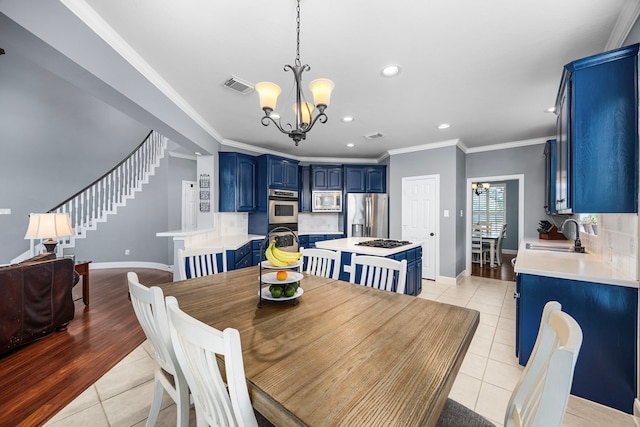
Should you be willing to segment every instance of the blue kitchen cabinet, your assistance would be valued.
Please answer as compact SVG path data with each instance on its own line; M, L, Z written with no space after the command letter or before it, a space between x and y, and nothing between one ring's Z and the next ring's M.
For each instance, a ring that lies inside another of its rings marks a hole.
M252 242L248 242L236 250L226 250L227 258L227 270L230 271L251 266L253 261Z
M256 178L256 165L254 157L240 153L226 152L219 152L219 208L220 212L252 212L256 210L255 182Z
M343 189L342 180L342 175L343 169L341 165L310 165L311 173L312 191L327 191L336 190L340 191Z
M545 194L544 207L547 214L553 214L557 213L556 208L556 168L557 146L555 138L546 142L544 151L545 161Z
M310 166L300 166L299 169L299 212L307 213L312 212L311 175L311 170Z
M562 78L556 101L557 122L556 210L560 213L638 213L638 44L573 61L564 67Z
M367 166L355 165L346 165L343 167L344 185L344 191L347 193L386 193L386 166L382 165L371 165Z
M262 242L262 240L254 240L251 242L252 252L252 265L258 265L262 259L262 254L260 250L260 246Z
M576 319L583 332L583 341L576 365L571 393L584 398L631 414L636 393L637 333L638 292L636 288L524 274L518 274L516 286L516 350L520 365L526 365L536 340L543 308L546 303L553 300L560 302L563 310Z
M267 165L267 182L268 188L290 190L295 191L299 191L298 174L298 161L293 160L271 155L263 155L266 157Z
M309 248L309 240L308 235L298 235L298 239L299 247L305 248Z

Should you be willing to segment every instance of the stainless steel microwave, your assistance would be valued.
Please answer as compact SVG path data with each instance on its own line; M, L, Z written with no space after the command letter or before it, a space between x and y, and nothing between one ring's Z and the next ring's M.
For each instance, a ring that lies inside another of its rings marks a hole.
M312 212L342 212L342 205L343 196L341 191L312 191Z

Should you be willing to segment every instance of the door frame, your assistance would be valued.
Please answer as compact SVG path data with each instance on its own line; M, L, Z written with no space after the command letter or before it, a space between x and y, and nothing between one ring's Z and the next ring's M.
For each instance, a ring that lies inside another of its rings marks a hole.
M470 243L470 239L472 227L472 190L471 186L473 182L484 181L497 181L518 180L519 191L518 198L518 246L522 240L524 235L524 174L514 174L512 175L484 176L467 178L466 193L466 210L467 214L465 230L465 252L466 256L465 271L465 276L470 276L472 268L472 257Z
M435 271L435 280L438 280L440 265L439 266L440 232L440 174L432 174L430 175L426 175L402 177L402 196L404 199L404 185L406 181L426 179L435 179L435 216L434 214L435 222L435 257L434 261ZM402 210L404 210L404 200L403 198L401 209L401 223L402 221ZM425 252L423 248L422 261L424 266ZM422 270L421 275L422 277Z
M184 228L184 222L186 214L186 185L193 185L197 195L198 185L198 181L182 180L181 183L181 218L180 216L181 229ZM197 227L197 223L198 217L197 213L198 209L198 197L196 197L196 229Z

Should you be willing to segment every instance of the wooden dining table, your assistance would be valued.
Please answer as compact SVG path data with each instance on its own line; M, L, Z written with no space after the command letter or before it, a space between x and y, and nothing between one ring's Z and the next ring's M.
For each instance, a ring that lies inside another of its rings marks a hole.
M160 285L166 296L175 296L182 310L197 319L220 330L230 327L240 331L246 379L253 406L276 426L435 426L479 322L479 311L366 287L337 280L304 274L299 284L303 291L294 305L291 301L278 302L264 301L259 308L260 267L250 267L229 272Z

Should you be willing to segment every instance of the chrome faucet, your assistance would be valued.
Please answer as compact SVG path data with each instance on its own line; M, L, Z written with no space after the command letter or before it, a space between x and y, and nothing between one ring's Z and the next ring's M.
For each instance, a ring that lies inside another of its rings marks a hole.
M573 222L575 224L576 228L576 236L574 246L574 251L578 253L584 253L585 249L581 244L579 228L579 224L575 219L571 218L566 220L562 223L560 228L560 232L563 233L565 225L569 222Z

